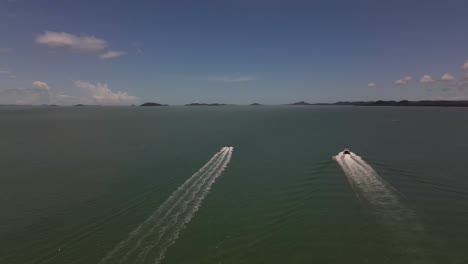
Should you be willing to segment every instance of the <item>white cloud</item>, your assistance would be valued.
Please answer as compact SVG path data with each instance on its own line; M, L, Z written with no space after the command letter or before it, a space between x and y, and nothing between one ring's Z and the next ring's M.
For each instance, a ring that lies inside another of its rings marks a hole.
M10 78L16 78L16 74L15 76L11 71L7 70L0 70L0 75L9 77Z
M79 104L90 104L113 105L126 105L138 102L138 97L128 95L126 92L114 92L105 84L94 84L82 81L77 81L74 83L76 87L81 89L82 96L74 96L52 91L47 83L40 81L36 81L32 83L34 88L19 88L0 91L0 104L11 104L28 105L51 104L70 105Z
M458 88L461 90L466 90L464 89L468 88L468 73L467 71L464 75L464 79L463 80L458 82Z
M462 65L462 69L467 70L468 70L468 60Z
M393 82L395 83L393 84L398 85L403 85L406 83L402 80L400 79Z
M96 104L109 105L126 105L134 103L139 100L137 97L129 95L128 93L119 91L118 92L114 92L105 84L98 83L94 84L88 82L82 81L75 81L75 86L79 88L83 89L87 91L88 95Z
M411 81L412 79L412 77L410 76L406 76L401 79L394 81L394 84L397 85L405 85Z
M210 77L203 78L201 79L206 80L212 82L217 82L236 83L247 82L256 81L257 79L257 78L250 76L231 77L223 76L214 76Z
M378 85L375 84L377 83L372 82L368 83L367 87L368 86L370 88L374 88Z
M459 96L445 96L447 97L439 96L431 99L434 100L450 100L455 101L460 100L464 100L468 99L466 96L461 95Z
M65 94L55 94L53 98L54 100L53 99L54 104L62 105L66 105L87 104L94 104L93 100L89 98L81 97L77 96L73 96Z
M32 84L33 88L14 88L0 91L0 104L7 104L30 105L49 104L54 102L55 95L51 92L47 83L40 81L34 81ZM10 78L16 78L16 76L12 74L8 71L1 71L8 74Z
M456 81L457 79L452 75L448 73L446 73L441 77L441 81Z
M423 75L420 80L420 83L432 83L436 81L434 80L433 79L430 75L429 75Z
M26 105L49 104L51 99L49 91L45 89L31 88L17 88L15 89L8 89L0 92L0 104L11 104Z
M126 52L120 51L114 51L110 50L106 52L99 55L99 58L104 59L112 59L120 57L126 54Z
M36 37L36 43L52 48L68 48L81 51L92 52L96 52L101 51L107 47L108 45L106 41L102 39L92 36L79 36L64 32L54 32L48 31Z
M47 90L49 90L49 87L47 83L40 81L34 81L32 84L36 87Z

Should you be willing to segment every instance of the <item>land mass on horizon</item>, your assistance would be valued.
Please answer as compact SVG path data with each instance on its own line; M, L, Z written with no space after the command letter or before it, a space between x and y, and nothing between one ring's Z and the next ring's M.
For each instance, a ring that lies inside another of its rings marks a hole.
M223 106L228 104L218 103L188 103L190 104L185 104L185 106Z
M152 102L146 102L148 103L144 103L140 105L141 107L156 106L168 106L167 104L163 104Z
M413 101L405 100L397 101L391 100L387 101L381 100L375 101L341 101L333 103L310 103L303 101L288 104L288 105L301 106L323 106L321 105L330 106L336 105L359 106L417 106L450 107L468 107L468 100L427 100Z
M403 100L399 101L389 100L379 100L375 101L340 101L332 103L311 103L304 101L300 101L292 103L286 104L277 104L278 105L301 106L405 106L436 107L468 107L468 100L425 100L415 101ZM236 104L214 103L189 103L182 106L236 106ZM47 104L37 105L30 105L8 104L0 104L0 106L34 106L53 107L62 106L66 107L66 105ZM169 106L168 104L163 104L152 102L147 102L138 106L144 107L148 107ZM102 107L108 105L93 105L77 104L71 106L77 107L92 106L96 107L97 106ZM252 103L247 106L262 106L265 104L255 103ZM131 107L136 105L132 104ZM275 104L271 104L273 107Z

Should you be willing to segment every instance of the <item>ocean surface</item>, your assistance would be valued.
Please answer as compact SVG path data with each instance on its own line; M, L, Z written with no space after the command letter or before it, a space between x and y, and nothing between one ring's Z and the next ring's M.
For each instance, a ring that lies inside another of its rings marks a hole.
M307 106L303 107L284 106L162 107L15 107L2 106L0 114L0 264L53 263L101 264L118 263L422 263L468 263L468 108ZM345 147L352 151L349 155L342 153Z

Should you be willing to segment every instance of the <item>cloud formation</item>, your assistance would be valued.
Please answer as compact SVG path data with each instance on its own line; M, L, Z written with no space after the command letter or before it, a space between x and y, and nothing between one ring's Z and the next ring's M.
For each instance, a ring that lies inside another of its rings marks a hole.
M35 85L35 87L47 90L49 90L49 87L47 83L40 81L35 81L31 84L33 84L34 87Z
M120 57L126 54L126 52L120 51L114 51L110 50L106 52L99 55L99 58L104 59L112 59Z
M441 77L441 81L445 81L449 82L452 81L456 81L457 79L452 75L448 73L446 73Z
M374 88L378 85L375 84L377 83L372 82L368 83L367 87L368 86L370 88Z
M16 78L16 74L15 76L11 71L7 70L0 70L0 76L6 76L10 78Z
M114 59L122 56L127 53L123 51L106 50L109 46L106 40L92 36L80 36L64 32L58 32L46 31L46 32L37 36L35 40L37 44L43 45L50 48L57 49L66 49L83 52L96 54L96 53L100 54L97 57L101 59Z
M49 89L48 85L43 82L37 81L32 84L36 87L32 88L14 88L5 90L0 92L0 104L7 104L28 105L49 104L52 99Z
M410 76L406 76L401 79L394 81L394 84L397 85L402 86L400 85L405 85L411 81L412 79L412 77Z
M92 99L83 97L75 96L64 94L55 94L53 98L53 100L54 104L65 105L87 104L92 104L94 103Z
M420 83L432 83L436 81L429 75L423 75L420 80Z
M106 105L126 105L134 103L139 100L137 97L129 95L128 93L119 91L114 92L109 88L107 84L103 84L99 83L95 84L83 81L75 81L75 86L85 90L90 98L97 104Z
M50 48L69 48L75 50L89 52L95 52L104 50L108 45L106 41L102 39L91 36L79 36L64 32L54 32L48 31L36 37L36 43L46 46Z
M459 81L458 84L458 89L460 90L464 90L468 88L468 73L467 71L464 75L463 80Z
M454 88L458 88L460 91L468 88L468 60L460 67L464 70L466 70L463 76L458 79L453 75L449 73L445 73L438 79L433 79L431 75L426 74L422 76L419 80L420 83L424 84L439 83L438 87L443 91L453 91ZM410 76L406 76L393 82L394 84L400 86L406 85L414 79ZM375 83L372 82L368 84L368 87L375 87Z
M50 87L46 82L40 81L36 81L32 83L33 88L17 88L0 91L0 104L34 105L47 104L73 105L78 104L89 104L112 105L127 105L135 103L139 100L137 97L129 95L125 92L114 92L105 84L97 84L81 81L74 82L75 87L81 89L74 91L78 94L82 94L79 96L69 95L64 93L51 91Z
M468 60L462 65L462 69L467 70L468 70Z

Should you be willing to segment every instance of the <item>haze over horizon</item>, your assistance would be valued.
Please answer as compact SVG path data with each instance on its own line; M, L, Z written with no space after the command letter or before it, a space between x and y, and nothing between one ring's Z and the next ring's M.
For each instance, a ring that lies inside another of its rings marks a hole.
M123 105L137 104L151 101L178 105L195 102L238 104L262 103L267 104L284 104L302 100L310 103L367 100L468 100L468 37L466 33L468 2L459 0L441 1L310 1L260 0L244 1L116 1L0 0L0 29L3 33L0 39L0 104L54 104L69 105L80 104Z

